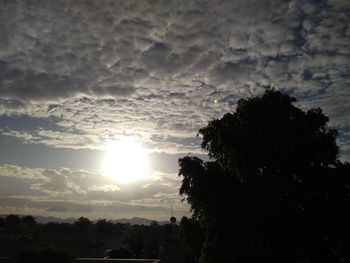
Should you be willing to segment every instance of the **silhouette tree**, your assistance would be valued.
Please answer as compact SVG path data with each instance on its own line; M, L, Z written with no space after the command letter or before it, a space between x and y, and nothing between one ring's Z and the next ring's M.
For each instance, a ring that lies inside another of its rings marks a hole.
M158 221L152 220L150 224L150 226L156 227L154 226L159 226L159 223L157 222Z
M29 215L21 217L21 223L25 225L26 228L32 228L37 224L36 220L33 216Z
M112 233L114 229L115 229L117 225L112 223L109 219L108 221L105 219L98 219L98 221L96 223L97 230L101 233L105 234L110 233Z
M267 89L262 96L239 100L235 113L226 113L221 119L212 120L198 132L204 137L201 146L208 151L210 161L204 162L197 157L189 156L179 159L179 175L183 177L180 193L186 195L195 219L199 219L205 232L205 239L201 252L200 262L345 262L349 262L349 250L350 218L348 214L350 206L350 166L348 162L343 163L338 160L338 147L336 143L337 132L327 126L328 119L319 108L311 109L305 112L293 105L295 99L272 89Z
M5 220L5 226L7 231L11 233L17 233L21 231L21 221L20 216L12 214L6 216L4 222Z
M176 217L172 216L171 215L170 220L171 225L176 225L176 220L177 222Z
M137 258L141 256L143 252L144 248L144 237L143 237L141 229L143 229L139 226L135 225L136 226L132 226L125 234L123 238L122 242L133 254Z
M77 230L81 231L85 231L89 229L89 227L93 224L89 219L84 217L80 217L78 220L73 223L73 225Z

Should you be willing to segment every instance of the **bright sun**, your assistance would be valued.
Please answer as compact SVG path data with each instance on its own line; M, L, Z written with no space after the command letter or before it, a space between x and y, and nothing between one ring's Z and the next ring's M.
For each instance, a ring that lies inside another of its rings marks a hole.
M106 145L106 152L104 157L103 166L103 174L119 182L128 183L136 181L147 178L148 172L148 155L146 149L142 147L139 143L132 138L124 138L123 140L111 142Z

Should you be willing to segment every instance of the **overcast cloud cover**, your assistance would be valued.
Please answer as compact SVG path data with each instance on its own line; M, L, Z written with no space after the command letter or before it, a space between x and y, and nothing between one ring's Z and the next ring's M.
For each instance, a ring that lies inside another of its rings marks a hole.
M340 131L339 141L342 151L341 158L350 160L350 4L348 0L298 1L273 0L153 1L108 1L104 0L78 1L12 1L0 0L0 138L6 146L1 149L0 162L1 212L47 214L63 217L82 214L93 217L130 217L135 215L158 219L169 219L169 202L173 199L178 217L189 212L177 195L179 183L175 166L178 157L186 153L203 154L199 148L200 138L195 137L198 130L212 118L218 118L228 111L234 111L238 98L261 94L264 85L272 85L296 97L301 108L321 107L331 120L330 125ZM7 161L6 154L15 156L40 145L50 152L76 151L76 157L98 155L104 142L127 135L136 137L149 149L154 152L153 162L164 162L153 168L154 179L126 188L99 175L98 166L77 168L69 165L70 155L58 165L54 159L44 161L22 162L19 157Z

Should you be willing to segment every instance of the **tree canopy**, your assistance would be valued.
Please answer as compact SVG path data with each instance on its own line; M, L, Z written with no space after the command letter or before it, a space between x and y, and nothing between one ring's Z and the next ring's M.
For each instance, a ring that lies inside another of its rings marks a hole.
M182 178L180 194L186 195L193 212L193 218L199 220L204 230L205 238L201 252L200 262L345 262L349 262L349 250L350 218L348 214L350 206L350 163L338 161L339 149L336 143L337 131L328 127L328 118L319 107L304 111L294 105L295 99L274 89L267 89L263 95L239 100L235 112L226 114L220 119L212 119L207 126L198 131L203 137L201 146L208 151L210 159L207 163L194 156L189 156L179 159L179 174Z

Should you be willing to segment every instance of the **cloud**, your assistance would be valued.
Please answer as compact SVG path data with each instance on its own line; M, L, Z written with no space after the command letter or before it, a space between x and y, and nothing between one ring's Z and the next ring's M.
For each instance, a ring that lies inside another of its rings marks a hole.
M76 93L81 92L86 85L83 80L78 79L74 79L68 76L44 72L36 72L30 69L22 70L17 68L13 68L5 62L1 60L0 65L0 82L2 94L2 97L28 99L45 99L53 99L55 100L68 97Z
M234 111L238 98L261 94L263 84L271 84L296 96L303 107L321 106L331 118L333 127L340 128L349 122L348 96L350 51L348 40L350 34L347 1L311 1L295 0L291 1L267 0L197 2L193 1L112 1L104 0L84 2L24 2L10 1L2 4L1 12L0 85L0 114L9 116L24 115L51 122L57 126L33 127L24 131L15 127L1 130L2 134L12 136L31 143L41 143L55 147L76 148L98 148L107 140L128 135L136 136L155 151L171 153L200 153L200 148L183 141L187 138L194 138L199 128L205 126L210 119L221 117L226 111ZM346 147L350 142L345 137L341 147ZM160 139L168 137L179 138L173 141Z
M1 144L8 151L0 156L0 189L3 196L0 200L1 211L12 213L48 214L61 217L78 216L82 215L97 218L102 216L107 218L141 216L157 219L169 217L169 203L173 201L176 216L187 214L188 208L177 194L181 179L176 175L178 158L190 153L206 158L196 134L211 118L220 118L224 113L234 111L236 103L240 98L262 94L262 86L270 84L298 98L297 105L303 108L321 107L330 118L330 125L340 131L338 142L341 147L341 158L349 160L350 73L349 20L349 5L347 0L307 1L302 0L192 1L129 1L93 0L89 1L5 1L0 4L0 126ZM135 183L129 190L97 171L102 152L100 150L106 141L121 139L126 136L136 137L150 151L153 180Z
M140 216L160 219L164 219L164 212L168 210L169 202L174 202L178 214L184 215L190 213L187 204L181 204L181 198L178 193L180 182L176 174L170 174L162 172L157 172L151 180L135 182L130 185L119 184L110 178L104 176L98 172L82 170L72 170L67 168L53 169L30 168L11 165L0 165L0 189L2 193L2 197L0 197L0 210L4 213L7 211L16 211L16 213L26 213L31 210L34 214L44 215L51 212L53 216L66 217L77 216L82 214L94 218L98 218L104 216L110 218L115 218L127 216L132 217L134 212Z
M19 109L26 108L26 104L19 100L13 99L0 99L1 111L4 111L6 109L11 109L15 110Z
M89 188L89 190L94 191L111 192L115 192L120 190L121 189L117 186L112 184L107 184L109 185L94 185Z
M236 63L229 62L217 65L209 75L209 82L213 85L217 87L229 85L238 85L246 83L252 79L252 75L256 72L253 65L246 64L242 63Z
M143 53L141 60L145 68L146 68L153 74L160 77L165 76L165 77L181 73L187 69L195 60L196 62L196 58L200 53L200 49L193 47L188 48L185 52L181 52L181 53L174 48L169 45L171 44L159 43L154 43L147 51Z
M21 167L13 165L6 164L0 166L0 176L3 177L11 177L23 179L40 180L44 180L46 177L42 174L40 169L34 169L23 167Z

